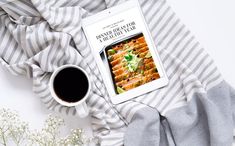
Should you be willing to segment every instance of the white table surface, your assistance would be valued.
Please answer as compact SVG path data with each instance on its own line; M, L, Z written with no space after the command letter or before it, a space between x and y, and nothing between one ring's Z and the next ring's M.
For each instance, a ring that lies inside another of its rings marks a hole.
M214 60L226 81L235 87L235 41L235 1L233 0L168 0L173 9L190 30L194 33L196 37L210 55ZM33 94L32 89L32 81L23 77L14 76L3 70L0 65L0 108L4 107L19 111L20 116L26 121L30 122L31 128L36 129L42 127L43 122L51 111L48 111L40 100ZM90 118L82 119L77 118L79 117L74 117L62 115L59 115L65 119L66 125L62 133L67 133L71 128L75 128L79 127L84 129L88 135L91 135L90 124Z

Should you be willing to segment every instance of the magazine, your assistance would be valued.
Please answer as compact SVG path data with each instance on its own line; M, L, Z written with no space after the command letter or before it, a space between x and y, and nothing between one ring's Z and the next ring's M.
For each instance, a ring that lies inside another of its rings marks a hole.
M159 48L155 44L148 29L139 5L138 0L130 0L128 1L93 15L82 20L82 26L101 74L105 85L113 103L116 104L126 101L143 94L157 89L167 85L168 79L165 72L157 50Z

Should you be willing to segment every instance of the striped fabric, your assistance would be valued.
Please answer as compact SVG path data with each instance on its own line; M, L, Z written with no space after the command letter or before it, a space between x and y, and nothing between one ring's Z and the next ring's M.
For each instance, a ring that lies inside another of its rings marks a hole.
M125 0L39 0L0 0L0 63L5 69L14 75L23 75L33 79L33 91L42 101L48 109L68 114L76 114L75 109L62 106L52 99L48 86L48 82L52 72L58 67L65 64L74 64L83 67L89 74L93 82L93 91L87 102L90 107L92 126L95 136L100 138L101 145L110 146L123 145L123 136L125 131L135 112L147 106L155 108L163 115L168 111L178 107L183 106L191 99L192 95L196 92L204 93L222 81L221 76L212 60L190 32L172 10L165 0L139 0L144 15L155 43L159 48L159 52L168 76L170 80L169 85L165 87L141 96L134 99L118 105L112 105L108 96L90 49L81 27L81 19L107 8L116 5Z

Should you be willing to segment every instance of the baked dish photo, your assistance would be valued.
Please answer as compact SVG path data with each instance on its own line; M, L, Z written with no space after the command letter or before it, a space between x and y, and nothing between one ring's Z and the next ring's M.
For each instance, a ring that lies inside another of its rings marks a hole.
M107 64L108 69L110 72L110 76L112 79L114 87L116 94L120 94L127 91L157 79L160 78L158 71L151 54L142 32L137 34L132 36L124 39L120 41L113 43L110 45L104 48L103 52L104 52L102 59L104 62L104 59Z

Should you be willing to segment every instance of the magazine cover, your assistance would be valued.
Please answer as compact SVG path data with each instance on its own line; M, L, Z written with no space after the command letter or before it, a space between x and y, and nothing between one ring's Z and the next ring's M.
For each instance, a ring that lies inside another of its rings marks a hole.
M107 89L111 97L111 100L117 103L122 102L160 87L166 85L168 81L158 55L156 46L154 44L151 36L149 32L139 6L138 1L132 0L106 10L83 20L83 28L98 66L103 78Z

